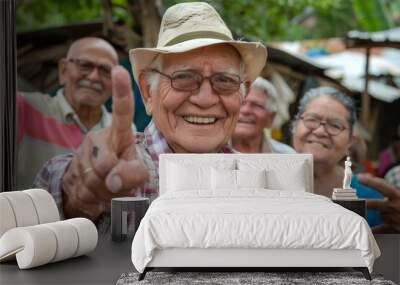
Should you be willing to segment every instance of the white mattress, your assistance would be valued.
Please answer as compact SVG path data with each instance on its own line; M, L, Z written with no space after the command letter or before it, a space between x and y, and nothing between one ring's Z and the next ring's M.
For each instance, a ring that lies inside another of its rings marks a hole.
M331 202L328 198L305 192L268 190L264 189L249 189L226 194L221 193L220 197L203 195L199 196L197 191L192 191L165 193L154 201L143 219L134 238L132 245L132 261L136 269L141 273L152 259L155 249L178 248L231 248L312 249L355 249L360 251L367 267L372 271L374 260L379 256L380 252L366 221L358 215Z

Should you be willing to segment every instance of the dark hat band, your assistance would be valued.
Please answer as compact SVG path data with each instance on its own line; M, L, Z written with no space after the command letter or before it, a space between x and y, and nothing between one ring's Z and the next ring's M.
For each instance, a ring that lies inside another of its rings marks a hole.
M211 31L193 31L195 32L191 32L180 35L174 38L165 44L164 46L170 46L184 42L189 40L205 38L209 38L230 41L234 40L232 38L225 34L220 33Z

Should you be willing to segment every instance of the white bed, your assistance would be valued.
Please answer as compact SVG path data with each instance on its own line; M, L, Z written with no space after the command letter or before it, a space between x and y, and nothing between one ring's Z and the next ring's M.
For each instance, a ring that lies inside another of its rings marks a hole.
M159 267L252 267L347 267L362 268L366 278L371 278L368 273L372 271L374 260L381 254L368 225L364 219L321 196L313 194L312 176L313 170L311 155L245 154L183 154L166 154L160 156L160 196L151 205L140 225L132 243L132 262L143 278L148 269Z

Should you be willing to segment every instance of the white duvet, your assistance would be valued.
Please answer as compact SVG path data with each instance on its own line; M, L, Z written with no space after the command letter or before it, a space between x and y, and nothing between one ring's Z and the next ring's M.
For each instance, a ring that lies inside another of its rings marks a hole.
M223 193L212 193L208 194L203 192L200 196L197 191L188 191L167 193L154 200L142 221L132 243L132 261L136 269L141 273L152 259L154 250L168 248L272 248L277 249L284 248L297 249L359 249L371 273L374 261L381 253L366 221L356 214L332 202L327 198L306 192L286 191L270 191L263 189L249 189Z

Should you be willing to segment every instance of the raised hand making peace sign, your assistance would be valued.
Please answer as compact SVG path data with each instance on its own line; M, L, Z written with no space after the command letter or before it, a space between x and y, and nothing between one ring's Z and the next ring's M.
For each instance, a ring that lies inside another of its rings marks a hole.
M109 208L111 198L121 196L129 196L134 194L134 189L143 185L148 180L148 172L143 163L136 157L135 138L131 126L134 111L133 96L129 74L124 68L117 66L112 69L113 99L112 126L97 132L90 132L85 139L77 153L72 160L62 180L64 212L67 217L84 216L94 220L105 210Z

